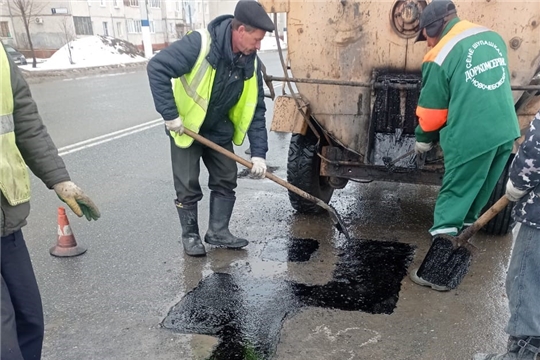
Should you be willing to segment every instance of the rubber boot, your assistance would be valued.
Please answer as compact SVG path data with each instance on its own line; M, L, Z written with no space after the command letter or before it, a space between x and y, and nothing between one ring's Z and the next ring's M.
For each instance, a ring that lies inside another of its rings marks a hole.
M507 352L503 354L476 354L473 359L476 360L540 360L540 337L516 337L510 336L508 341Z
M235 197L224 197L216 196L211 192L210 205L210 210L209 229L205 236L205 242L212 245L230 248L241 248L247 246L249 242L245 239L236 237L229 232L229 223L235 202Z
M197 204L185 205L176 202L176 206L179 216L182 229L182 243L185 253L190 256L205 256L206 252L201 240L199 233Z
M445 292L451 290L449 287L434 284L424 279L417 275L417 273L418 269L413 269L409 274L409 278L415 283L422 286L430 287L434 290L442 292Z

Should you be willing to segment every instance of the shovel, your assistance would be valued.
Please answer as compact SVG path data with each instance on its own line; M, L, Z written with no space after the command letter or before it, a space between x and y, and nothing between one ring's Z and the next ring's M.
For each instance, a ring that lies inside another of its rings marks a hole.
M391 171L393 171L394 167L395 164L401 160L410 156L414 154L415 152L414 148L406 153L398 157L393 160L389 157L384 157L382 158L383 162L388 170Z
M310 201L327 210L333 223L337 230L345 236L347 240L351 240L350 236L342 220L335 209L330 205L319 199L300 189L280 178L266 171L265 177L284 187L302 197ZM198 134L184 127L184 133L204 145L222 154L248 168L251 169L253 165L252 163L242 158L218 145Z
M470 266L472 256L476 251L476 247L469 242L470 238L473 236L501 211L509 204L509 199L504 195L469 227L457 236L441 235L436 235L428 252L422 263L417 271L416 275L421 278L439 287L446 288L445 290L455 289L461 282L467 273Z

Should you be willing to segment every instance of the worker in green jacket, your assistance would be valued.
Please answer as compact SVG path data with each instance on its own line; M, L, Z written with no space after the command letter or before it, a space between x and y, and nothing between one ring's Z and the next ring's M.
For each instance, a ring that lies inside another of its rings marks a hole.
M30 211L30 179L27 167L50 189L54 189L60 199L66 203L79 217L86 216L87 220L97 219L101 214L90 198L77 186L72 182L63 162L41 119L27 83L24 79L22 73L7 54L2 43L0 51L0 154L1 256L1 325L0 330L1 350L0 359L13 360L41 359L44 325L41 298L22 230Z
M439 141L444 154L445 173L435 206L433 227L429 230L432 236L440 234L456 235L465 227L475 222L490 196L509 159L515 139L519 137L519 128L511 88L506 45L500 35L485 27L458 18L455 5L452 1L434 0L423 11L420 18L420 32L416 41L426 41L430 49L424 58L422 66L422 88L417 109L418 123L415 148L417 154L425 153L432 149L434 142ZM432 286L412 273L413 280L422 285Z

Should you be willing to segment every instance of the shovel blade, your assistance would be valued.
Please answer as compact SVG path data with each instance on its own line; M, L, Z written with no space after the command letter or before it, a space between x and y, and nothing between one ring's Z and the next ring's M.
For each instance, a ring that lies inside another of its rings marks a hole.
M345 236L347 240L351 240L351 238L342 219L339 216L336 210L330 205L328 205L329 208L327 209L330 215L332 221L337 230Z
M452 237L447 235L439 235L434 238L430 248L416 274L423 279L433 284L454 289L459 285L467 273L471 264L472 254L466 247L461 246L456 248Z

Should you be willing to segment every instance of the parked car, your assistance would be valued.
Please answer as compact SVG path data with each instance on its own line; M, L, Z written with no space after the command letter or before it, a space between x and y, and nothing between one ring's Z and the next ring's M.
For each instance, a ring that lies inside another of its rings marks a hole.
M9 45L4 45L7 52L16 64L21 65L27 65L27 61L24 55L11 46Z

